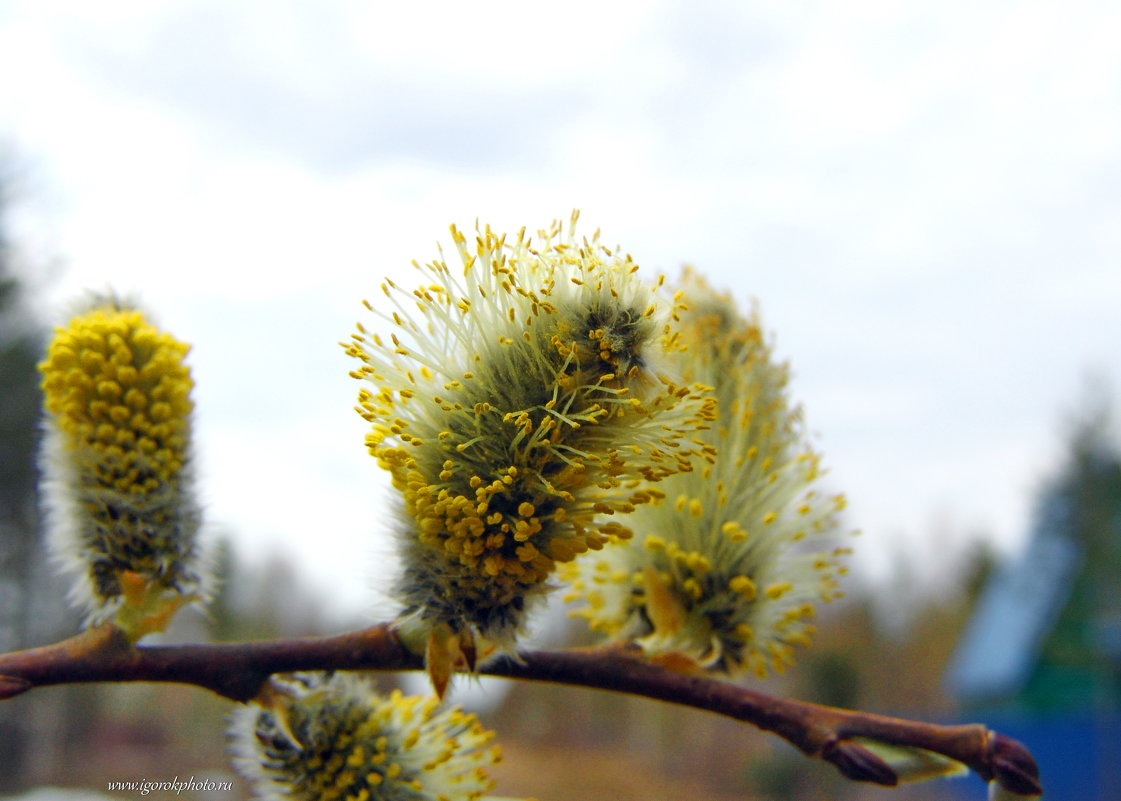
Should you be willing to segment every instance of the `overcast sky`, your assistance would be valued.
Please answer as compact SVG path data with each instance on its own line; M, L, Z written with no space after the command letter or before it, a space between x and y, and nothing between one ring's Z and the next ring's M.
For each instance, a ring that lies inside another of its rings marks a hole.
M901 552L935 571L977 531L1011 548L1025 535L1034 487L1058 466L1064 420L1093 374L1116 396L1121 386L1121 6L1114 2L877 2L413 3L187 0L99 3L8 0L0 6L0 136L19 160L24 183L17 228L32 262L55 259L64 266L43 290L52 317L84 286L135 290L168 328L194 345L201 479L212 526L236 533L247 552L288 549L343 609L368 609L375 601L370 574L386 558L386 482L362 446L365 425L351 409L357 388L340 347L382 278L434 257L450 222L536 229L580 207L583 222L632 254L650 277L692 263L744 302L756 297L829 466L831 489L846 492L864 566L882 573Z

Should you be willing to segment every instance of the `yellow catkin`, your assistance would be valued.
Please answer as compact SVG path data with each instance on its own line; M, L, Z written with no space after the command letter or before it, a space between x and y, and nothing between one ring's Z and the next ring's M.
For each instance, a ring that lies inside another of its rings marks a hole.
M125 597L145 597L165 592L185 598L198 591L201 583L195 541L200 518L189 468L193 382L185 358L190 347L153 325L143 313L114 298L101 298L56 331L40 368L49 427L46 464L51 488L52 547L70 571L83 576L73 594L94 622L109 616Z
M794 659L794 648L808 645L813 632L814 600L838 598L837 583L846 570L841 562L849 551L830 542L836 535L844 496L826 496L814 486L822 473L801 421L801 410L787 399L788 369L773 360L770 345L756 313L742 314L728 297L713 292L695 275L687 274L678 297L682 303L676 364L682 379L708 385L717 401L718 417L712 426L698 433L694 442L717 452L714 460L666 478L659 486L674 503L639 506L623 523L640 534L631 542L610 543L594 559L605 575L625 577L622 582L591 582L592 560L586 557L561 569L582 607L573 611L594 629L636 644L650 655L667 656L699 667L731 673L751 672L761 676L785 669Z
M193 381L183 359L190 347L153 327L138 310L99 308L74 318L66 328L59 329L50 343L42 371L45 406L62 433L66 446L79 458L97 462L89 479L108 489L133 495L145 495L174 480L185 462Z
M324 799L423 798L453 798L476 801L495 787L486 768L501 761L501 751L492 743L494 734L481 725L476 717L454 708L438 709L433 697L405 696L398 690L387 696L375 692L366 681L352 675L298 674L275 685L280 691L277 702L267 709L251 703L236 712L230 732L236 767L253 785L257 797L265 801L317 801Z
M471 239L453 226L452 237L463 268L451 268L442 260L419 266L426 288L414 295L387 283L384 301L369 306L395 332L388 343L361 330L343 347L362 364L350 374L367 383L358 396L358 412L372 425L365 443L400 494L410 534L400 539L406 575L397 588L408 626L440 631L446 640L474 630L501 647L511 646L529 604L542 597L557 566L631 536L631 529L610 519L663 496L641 487L713 458L711 448L693 437L710 424L716 405L701 386L676 382L660 368L678 346L671 321L677 310L635 274L633 261L556 225L534 240L522 233L514 242L484 227Z

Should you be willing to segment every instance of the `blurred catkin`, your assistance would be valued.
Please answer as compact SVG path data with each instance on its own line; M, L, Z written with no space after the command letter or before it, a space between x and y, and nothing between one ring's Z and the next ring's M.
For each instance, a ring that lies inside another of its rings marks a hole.
M849 549L833 545L844 498L820 493L820 458L807 443L799 410L787 398L788 368L775 362L756 313L743 317L729 297L715 293L690 271L683 280L682 344L677 356L684 378L711 386L719 408L715 425L700 434L701 441L717 454L714 464L667 478L658 486L668 497L664 503L640 508L621 521L636 533L630 541L611 545L570 565L563 572L572 585L567 599L584 603L575 613L613 638L638 642L650 655L682 658L697 666L732 673L749 670L759 675L783 669L793 661L793 647L808 644L817 603L838 597L837 578L845 570L839 563Z

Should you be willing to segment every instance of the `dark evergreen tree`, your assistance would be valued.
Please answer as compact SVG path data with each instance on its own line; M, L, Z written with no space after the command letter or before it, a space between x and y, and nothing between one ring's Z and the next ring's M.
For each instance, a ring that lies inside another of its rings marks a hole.
M1110 423L1110 403L1100 395L1090 401L1072 427L1067 464L1053 487L1053 502L1063 511L1065 532L1079 550L1081 567L1070 589L1069 597L1041 654L1040 666L1027 691L1043 708L1117 708L1121 703L1121 575L1117 570L1121 562L1121 455L1113 438Z
M42 401L37 366L42 357L47 331L30 307L26 283L19 271L17 252L10 230L12 176L0 164L0 650L14 650L51 640L58 634L61 588L45 565L38 491L39 477L37 462ZM0 772L0 791L15 789L25 783L26 756L44 722L36 709L20 700L0 707L0 749L5 767Z

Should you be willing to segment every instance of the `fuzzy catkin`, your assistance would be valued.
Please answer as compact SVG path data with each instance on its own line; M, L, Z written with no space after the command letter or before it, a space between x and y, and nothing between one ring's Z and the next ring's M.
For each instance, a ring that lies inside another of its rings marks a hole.
M441 707L435 697L406 696L396 690L388 695L379 694L364 680L352 674L301 673L273 683L281 689L269 708L254 702L235 710L230 731L235 767L252 783L256 798L266 801L322 801L329 799L353 799L359 801L475 801L495 786L486 769L502 759L493 735L473 715Z
M361 326L346 349L364 364L351 375L374 386L360 391L358 411L373 426L366 444L403 496L401 551L405 569L397 588L407 622L473 640L475 633L501 648L511 645L524 620L526 608L542 595L556 565L631 533L609 518L661 497L655 483L709 456L692 438L712 417L712 402L700 388L675 381L663 367L667 355L679 346L675 305L658 297L655 286L638 278L633 261L600 245L597 239L579 241L556 224L535 243L522 231L511 244L488 228L478 231L473 248L459 229L451 228L462 270L453 270L441 259L420 267L425 283L410 293L386 281L381 302L366 305L395 329L387 340Z
M71 596L93 624L113 617L131 592L151 598L164 594L186 599L202 592L203 579L197 542L200 514L194 492L191 459L192 378L184 359L190 347L155 327L142 312L113 296L96 296L64 325L56 330L41 368L47 418L43 460L52 553L75 581Z
M841 596L837 586L849 548L835 546L843 497L820 492L820 457L809 445L802 426L801 410L788 401L788 368L775 362L756 313L743 317L729 298L714 292L691 272L683 282L682 340L686 347L677 355L686 376L712 386L719 408L714 426L699 435L717 454L714 464L665 479L658 487L668 495L665 503L640 508L623 520L636 536L565 566L564 575L571 585L567 600L584 602L574 613L613 638L636 642L651 656L674 657L703 668L730 673L781 671L793 662L794 647L809 644L817 604Z

